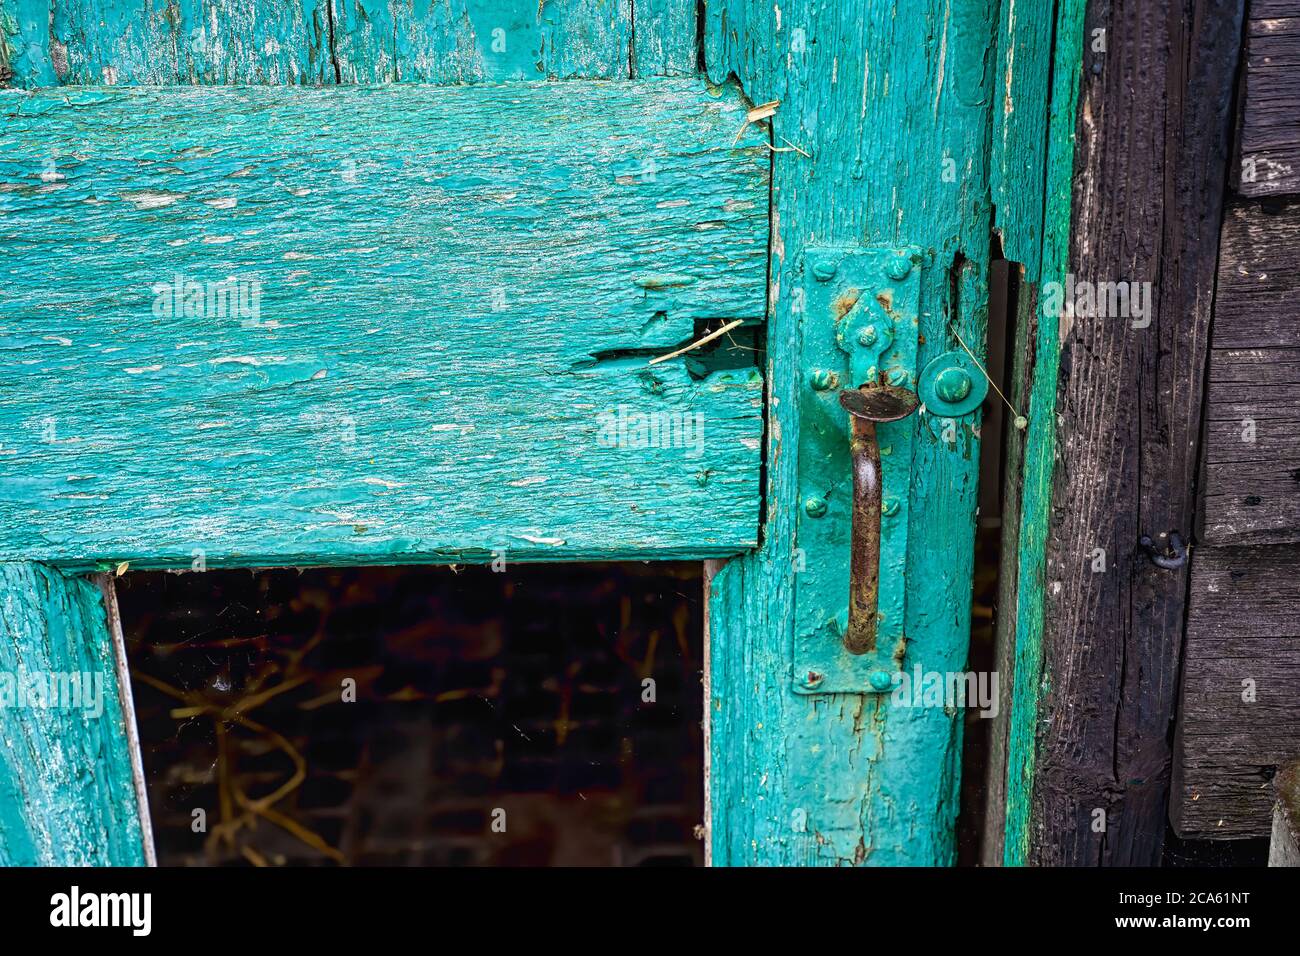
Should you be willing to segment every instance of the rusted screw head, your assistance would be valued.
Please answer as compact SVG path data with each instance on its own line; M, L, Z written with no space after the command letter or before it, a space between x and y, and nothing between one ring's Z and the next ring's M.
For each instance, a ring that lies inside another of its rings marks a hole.
M892 368L887 373L887 380L890 385L899 386L905 386L909 384L911 379L910 373L906 369L898 368Z

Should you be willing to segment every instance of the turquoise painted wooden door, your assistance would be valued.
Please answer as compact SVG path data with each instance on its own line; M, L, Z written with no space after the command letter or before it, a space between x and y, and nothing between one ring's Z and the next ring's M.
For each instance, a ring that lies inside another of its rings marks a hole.
M912 674L963 671L967 645L982 378L964 350L984 342L991 221L989 158L997 11L976 0L775 5L744 0L396 4L338 0L152 5L3 0L0 13L0 149L0 356L0 556L10 669L57 631L59 654L111 661L111 608L82 576L122 568L465 562L690 558L709 561L708 846L713 864L951 863L961 727L951 706L912 706L898 690ZM12 787L0 816L0 861L141 862L145 857L132 771L129 707L95 722L49 721L0 710ZM921 397L925 407L880 429L880 582L874 646L864 655L846 650L854 477L843 392L887 385Z

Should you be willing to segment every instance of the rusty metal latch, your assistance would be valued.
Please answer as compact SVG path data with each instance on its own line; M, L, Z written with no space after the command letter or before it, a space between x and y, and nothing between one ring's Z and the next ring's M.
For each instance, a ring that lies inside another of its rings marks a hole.
M803 265L800 359L806 376L800 386L799 478L802 504L796 519L794 690L802 694L888 692L905 656L906 564L914 420L908 419L920 403L916 392L920 286L924 254L916 248L835 247L809 247Z
M881 465L876 425L880 423L899 421L912 413L918 405L918 395L904 388L869 384L855 390L845 390L839 394L840 404L849 412L852 423L851 453L853 476L853 494L848 625L844 635L844 647L850 654L863 654L875 649L878 611L882 501Z

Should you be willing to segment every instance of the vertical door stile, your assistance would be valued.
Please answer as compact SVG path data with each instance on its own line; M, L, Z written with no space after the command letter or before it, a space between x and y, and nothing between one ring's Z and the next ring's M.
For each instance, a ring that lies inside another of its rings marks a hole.
M152 861L138 745L125 670L110 583L69 575L45 565L28 562L0 563L0 753L0 865L142 865Z
M799 461L801 408L814 399L804 382L819 371L799 366L809 334L834 321L806 301L807 250L833 246L921 250L916 369L968 346L979 356L984 348L993 221L990 185L991 132L1002 88L997 74L998 5L978 0L857 0L832 5L725 0L707 3L703 53L711 80L736 75L752 103L780 102L773 123L774 168L767 351L769 392L765 523L758 552L728 561L710 579L708 700L710 862L722 865L953 864L962 742L962 708L905 705L895 699L900 677L961 674L967 665L979 453L978 412L936 414L933 403L914 417L900 675L869 682L875 693L794 693L792 663L807 638L798 580L807 552L798 538L803 527L815 524L817 539L849 540L847 510L810 495ZM830 494L844 496L851 486L847 476Z

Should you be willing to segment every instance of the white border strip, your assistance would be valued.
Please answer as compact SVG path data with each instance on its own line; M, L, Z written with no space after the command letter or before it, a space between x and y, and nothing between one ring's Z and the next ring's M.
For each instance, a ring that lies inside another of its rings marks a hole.
M713 577L723 568L726 560L706 560L703 564L703 675L702 679L703 701L703 738L704 862L706 867L713 867L712 835L713 831L711 769L711 729L713 712L711 708L711 594Z

